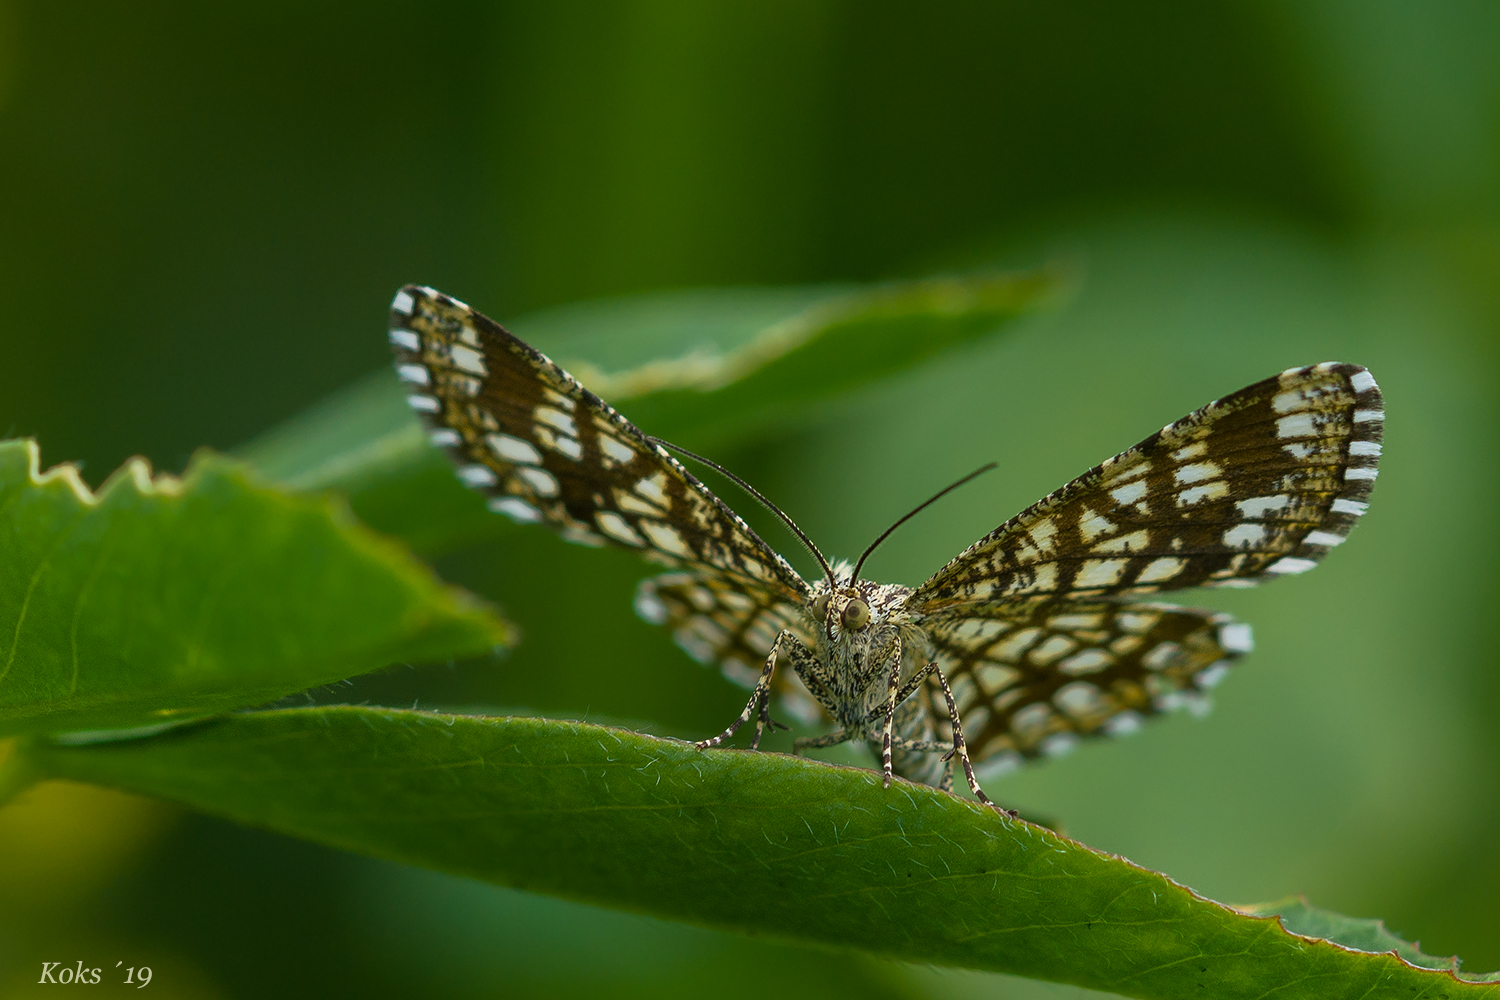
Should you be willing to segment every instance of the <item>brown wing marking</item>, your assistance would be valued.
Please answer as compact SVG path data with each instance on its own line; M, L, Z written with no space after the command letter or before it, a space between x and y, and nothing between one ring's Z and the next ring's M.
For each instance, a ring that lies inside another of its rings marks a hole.
M926 621L938 661L948 675L971 751L992 775L1019 765L1024 758L1065 753L1080 738L1133 732L1147 717L1177 708L1207 709L1207 691L1224 676L1232 662L1252 647L1250 627L1222 614L1164 604L1072 601L1034 603L1022 609L1014 605L973 605ZM926 692L943 738L951 739L947 710L935 685Z
M409 401L428 426L431 440L450 454L464 483L489 495L490 508L521 522L545 524L574 542L631 548L659 564L714 571L747 586L756 586L790 599L806 599L810 589L790 565L679 462L561 368L491 320L461 302L425 287L405 286L392 303L390 336L398 374L410 387Z
M711 570L663 574L640 582L635 607L644 620L669 627L676 643L694 659L705 665L717 664L726 677L745 688L753 688L776 638L783 629L789 629L810 647L813 643L806 615L796 604L768 588L751 588ZM823 710L794 673L784 662L772 682L785 708L802 721L812 723L823 719Z
M1248 586L1265 577L1305 572L1343 539L1367 507L1381 446L1384 408L1378 388L1366 369L1348 364L1328 363L1286 371L1201 408L1083 475L1006 522L951 561L914 594L913 606L930 612L966 603L1058 597L1148 593L1197 586Z

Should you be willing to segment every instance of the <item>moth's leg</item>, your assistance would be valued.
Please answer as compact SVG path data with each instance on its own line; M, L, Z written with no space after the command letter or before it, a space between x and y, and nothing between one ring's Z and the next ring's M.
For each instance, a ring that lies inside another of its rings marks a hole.
M946 741L928 740L913 740L896 737L892 741L893 748L910 752L927 753L942 753L951 756L954 750L954 744Z
M796 672L814 699L831 714L835 712L837 705L831 693L831 678L819 659L799 641L796 645L788 648L789 657Z
M752 750L757 749L763 733L766 728L785 730L789 727L770 718L770 697L768 693L761 701L757 723L751 746Z
M770 686L778 654L784 643L801 645L791 632L783 630L777 637L768 655L762 672L743 711L722 733L712 738L695 743L695 747L700 750L715 746L732 737L740 727L754 715L758 716L755 733L751 746L752 750L757 749L765 727L769 722L769 710Z
M953 754L954 744L944 741L928 741L908 740L897 737L893 741L893 748L910 752L929 753L945 753L945 761ZM952 774L951 769L945 768L938 789L950 793L952 789Z
M936 667L936 663L929 663L917 671L898 692L893 703L883 703L870 711L863 721L869 723L877 721L893 714L895 706L905 702L922 684L928 676ZM947 745L943 749L950 749Z
M898 703L899 677L903 651L899 639L895 643L895 651L888 686L889 695L883 709L884 716L882 761L883 773L883 787L889 788L893 780L892 753L893 726L896 707Z
M1006 816L1014 818L1019 814L1014 810L1007 810L995 804L983 791L977 782L962 732L958 709L946 677L935 662L930 665L944 693L949 713L953 736L953 744L943 759L948 760L956 753L960 759L969 785L978 800Z
M794 740L793 753L798 754L805 750L829 747L847 742L852 738L843 728L832 733L816 737L805 737Z

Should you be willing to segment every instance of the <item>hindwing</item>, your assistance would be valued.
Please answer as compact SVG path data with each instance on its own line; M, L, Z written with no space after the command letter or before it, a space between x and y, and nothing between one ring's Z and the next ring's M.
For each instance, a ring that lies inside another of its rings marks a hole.
M1010 769L1024 758L1064 753L1081 737L1132 733L1146 717L1180 707L1207 708L1207 691L1222 678L1232 662L1252 647L1250 627L1223 614L1163 604L1088 600L1037 602L1023 608L1002 604L967 605L924 622L939 664L947 674L971 752L990 774ZM934 687L928 690L943 735L949 738L946 706Z

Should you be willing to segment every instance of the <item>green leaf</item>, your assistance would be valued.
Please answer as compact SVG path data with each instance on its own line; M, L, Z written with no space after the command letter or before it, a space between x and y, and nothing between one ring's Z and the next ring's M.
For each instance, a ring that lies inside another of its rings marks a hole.
M1390 932L1381 920L1353 918L1311 906L1304 897L1297 896L1270 903L1238 908L1243 912L1257 916L1277 916L1288 931L1301 936L1327 940L1348 948L1366 952L1382 953L1393 952L1409 964L1426 969L1451 971L1461 978L1485 982L1500 982L1500 973L1476 976L1459 972L1460 961L1456 956L1436 957L1423 954L1418 943L1409 942Z
M23 751L38 772L159 795L217 814L347 849L514 886L710 926L872 952L899 959L1012 973L1149 998L1203 997L1341 1000L1424 997L1500 997L1500 986L1462 982L1449 972L1417 968L1392 954L1370 954L1288 932L1280 923L1205 900L1166 877L935 789L900 782L884 790L877 773L766 753L694 750L690 745L592 725L520 718L502 719L350 707L245 713L145 740L79 748L31 743Z
M510 640L509 627L473 599L440 583L426 566L356 523L339 502L287 495L248 481L240 463L201 452L182 479L151 476L144 462L132 459L93 495L69 465L38 474L38 449L32 441L0 442L0 655L0 732L147 726L249 705L398 662L480 654Z
M574 305L523 318L512 324L516 333L547 352L650 433L701 447L725 448L736 440L806 420L810 408L996 332L1001 325L1055 296L1063 283L1059 274L1037 272L941 278L867 286L695 291ZM428 445L393 374L382 371L259 439L241 453L264 474L299 490L337 490L365 522L430 554L503 533L510 523L487 512L481 498L458 485L445 458Z

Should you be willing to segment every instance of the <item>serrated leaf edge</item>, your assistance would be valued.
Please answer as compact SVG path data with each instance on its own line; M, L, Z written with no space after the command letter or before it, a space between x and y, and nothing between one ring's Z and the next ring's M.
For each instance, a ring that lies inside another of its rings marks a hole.
M1302 940L1330 946L1352 954L1389 956L1417 971L1431 973L1445 973L1462 985L1482 985L1499 981L1500 973L1467 973L1460 970L1461 960L1457 955L1443 957L1426 955L1421 952L1420 940L1408 941L1387 927L1383 919L1350 917L1335 913L1341 919L1356 923L1373 925L1425 957L1444 964L1438 967L1419 965L1403 957L1397 950L1371 951L1354 947L1331 939L1297 932L1289 928L1281 914L1274 912L1257 912L1282 906L1293 901L1299 902L1309 909L1330 912L1311 905L1304 894L1298 894L1267 903L1241 905L1219 904L1243 916L1259 920L1275 920L1284 933Z

